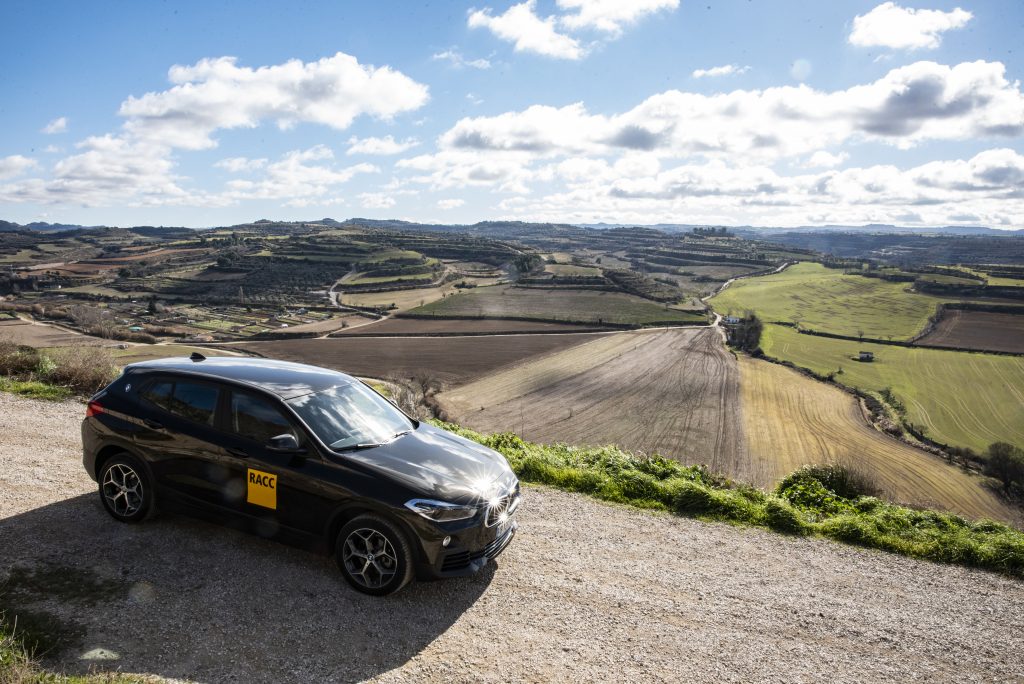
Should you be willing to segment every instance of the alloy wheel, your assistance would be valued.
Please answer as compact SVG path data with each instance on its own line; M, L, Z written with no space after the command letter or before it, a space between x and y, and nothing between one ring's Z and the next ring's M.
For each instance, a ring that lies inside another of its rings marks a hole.
M143 489L141 480L136 472L128 465L121 463L116 463L106 470L102 486L103 495L111 510L116 515L123 518L130 517L140 510L143 502Z
M360 528L349 534L344 543L342 558L345 569L356 582L369 589L378 589L390 582L397 572L398 564L397 556L391 543L383 533L369 528Z

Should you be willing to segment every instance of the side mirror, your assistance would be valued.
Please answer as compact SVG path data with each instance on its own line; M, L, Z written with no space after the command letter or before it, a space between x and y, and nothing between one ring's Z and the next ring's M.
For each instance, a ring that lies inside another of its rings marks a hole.
M266 444L266 448L271 451L286 453L303 453L306 451L300 447L298 441L294 435L289 433L286 433L269 438Z

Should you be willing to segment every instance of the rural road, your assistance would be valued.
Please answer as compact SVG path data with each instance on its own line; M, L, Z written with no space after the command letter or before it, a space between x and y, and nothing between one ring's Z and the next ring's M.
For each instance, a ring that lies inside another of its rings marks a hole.
M389 599L372 599L349 590L328 559L179 516L163 515L136 527L115 523L101 510L94 485L80 469L78 427L84 406L77 403L43 403L0 394L0 579L7 606L38 615L45 612L66 631L63 646L47 656L49 667L81 672L92 666L206 682L342 682L697 681L880 682L903 681L1020 681L1024 678L1022 616L1024 612L1024 583L983 572L931 564L821 540L803 539L617 507L549 489L528 487L519 536L497 563L475 578L414 585Z

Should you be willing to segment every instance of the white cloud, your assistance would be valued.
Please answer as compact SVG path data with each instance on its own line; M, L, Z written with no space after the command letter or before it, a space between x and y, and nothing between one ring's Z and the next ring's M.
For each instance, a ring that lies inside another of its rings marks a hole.
M431 58L435 60L447 61L452 67L457 68L468 67L483 70L491 68L491 63L488 59L480 58L468 60L456 49L452 48L433 54Z
M462 206L465 204L465 200L455 198L453 199L443 199L438 201L437 204L438 207L443 210L449 210L457 208Z
M174 66L169 71L170 89L124 100L118 112L125 120L120 133L89 137L76 145L80 151L57 162L49 179L35 178L0 187L2 201L74 204L89 206L130 205L174 205L217 206L248 198L323 195L332 185L347 181L355 173L378 171L373 165L363 164L341 170L308 161L329 158L327 147L290 153L274 164L266 164L267 174L261 181L233 180L225 193L185 190L188 179L175 174L175 151L211 148L218 144L213 136L218 130L255 127L269 121L284 129L302 122L320 124L342 131L361 115L384 119L421 107L428 99L427 87L392 69L360 64L354 57L341 53L308 64L298 60L258 68L240 67L232 57L202 60L191 66ZM259 160L223 160L221 167L235 173L260 167Z
M401 153L419 145L419 141L414 138L410 138L400 141L395 140L390 134L384 137L350 138L348 142L350 146L345 154L352 155L356 154L379 155L391 155Z
M679 0L557 0L557 5L564 10L575 10L574 14L566 14L559 19L560 24L570 29L592 28L616 36L620 34L624 26L632 24L645 16L663 10L676 10L679 5Z
M845 152L841 152L837 154L833 154L823 150L819 150L812 155L807 161L806 166L810 168L832 168L841 165L849 158L849 154Z
M864 15L857 15L853 21L853 28L848 39L851 44L864 47L885 47L895 49L933 49L940 46L943 32L961 28L973 18L973 14L958 7L949 12L938 10L904 8L893 2L885 2Z
M232 173L239 173L253 171L265 167L268 161L266 158L251 159L244 157L234 157L220 160L214 164L215 167L224 169Z
M68 119L62 116L49 122L41 131L46 134L56 134L66 132L68 125Z
M716 77L743 74L750 70L750 66L739 66L731 64L718 66L707 69L697 69L692 72L693 78Z
M790 75L796 80L802 83L808 79L813 70L813 66L809 60L802 58L794 60L790 67Z
M498 37L514 44L514 49L518 52L530 52L554 58L574 60L581 59L586 53L577 40L556 30L554 17L542 19L535 14L536 0L528 0L512 6L502 15L492 15L490 8L472 11L468 18L468 27L473 28L487 28Z
M361 193L359 197L362 207L372 209L387 209L395 206L397 200L385 193Z
M558 107L535 105L522 111L484 117L463 118L438 139L441 150L456 150L497 159L496 153L519 153L531 157L614 154L631 151L649 152L666 157L684 157L692 155L771 159L803 155L849 142L876 140L905 149L927 140L958 140L1024 135L1024 97L1017 82L1008 82L1003 64L978 61L951 67L925 61L894 69L875 82L836 91L820 91L801 85L707 95L673 90L651 96L632 109L615 115L590 114L582 103Z
M264 176L257 180L229 180L224 196L233 201L256 199L286 199L319 198L327 196L333 187L346 183L358 174L379 172L379 167L364 163L342 168L335 168L328 164L310 162L325 162L333 159L333 152L324 145L317 145L305 150L293 150L283 155L278 161L268 164Z
M0 158L0 179L7 179L15 177L37 166L37 162L30 158L20 155L12 155L6 157Z
M125 131L138 138L157 141L166 146L188 149L202 149L217 145L210 136L219 129L252 128L267 120L273 121L282 129L300 122L318 123L339 130L347 128L357 116L366 115L384 119L421 107L428 99L427 87L388 67L363 66L352 56L339 52L335 56L308 63L293 59L282 64L257 68L238 66L234 57L204 59L191 66L174 66L169 71L169 80L176 85L168 90L129 98L121 105L119 113L126 118Z

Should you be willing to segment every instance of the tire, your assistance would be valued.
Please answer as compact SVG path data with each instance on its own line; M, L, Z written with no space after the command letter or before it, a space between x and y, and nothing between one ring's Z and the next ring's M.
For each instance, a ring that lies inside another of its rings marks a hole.
M117 521L127 523L137 523L144 519L152 509L154 496L153 489L145 468L136 458L123 452L113 456L104 463L98 477L100 499L105 509Z
M384 596L397 592L412 580L413 574L413 550L406 536L396 524L378 515L364 514L355 518L342 527L335 543L335 560L344 577L353 588L363 593L375 596Z

